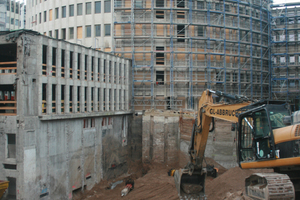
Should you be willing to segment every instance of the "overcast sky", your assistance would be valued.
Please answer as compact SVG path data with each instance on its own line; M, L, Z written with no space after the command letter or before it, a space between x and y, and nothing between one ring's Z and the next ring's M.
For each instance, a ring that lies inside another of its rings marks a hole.
M274 4L287 3L294 3L298 2L300 5L300 0L273 0Z

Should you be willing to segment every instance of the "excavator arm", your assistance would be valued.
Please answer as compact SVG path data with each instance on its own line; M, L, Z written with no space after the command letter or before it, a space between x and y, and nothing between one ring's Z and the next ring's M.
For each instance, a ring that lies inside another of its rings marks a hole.
M178 193L181 198L200 198L205 196L205 187L206 169L202 165L209 132L210 132L210 125L214 118L225 120L234 123L238 122L237 110L250 104L245 97L228 95L221 92L217 92L209 90L205 90L202 94L199 103L198 115L194 125L193 131L189 148L190 161L184 169L180 169L175 171L174 175L175 183ZM213 94L225 98L230 99L234 103L225 103L225 102L217 104L213 102Z

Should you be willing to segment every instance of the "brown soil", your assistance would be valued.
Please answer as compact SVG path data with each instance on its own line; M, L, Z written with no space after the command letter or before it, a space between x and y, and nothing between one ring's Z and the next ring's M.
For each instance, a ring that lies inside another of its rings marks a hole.
M178 164L169 165L148 163L150 164L143 164L140 162L135 162L130 165L130 169L127 175L111 181L103 181L99 184L89 191L85 191L84 194L77 194L73 196L75 200L91 200L112 199L116 200L121 199L126 200L133 199L137 200L156 199L179 199L177 193L173 177L168 176L167 172L173 168L183 167L182 165ZM257 172L269 172L272 170L243 170L238 167L233 168L228 170L223 167L212 159L207 157L206 160L207 164L212 164L219 169L219 175L217 178L207 177L206 182L206 194L208 200L249 200L249 198L244 195L244 180L251 174ZM125 186L125 181L130 178L135 180L134 188L126 197L121 197L121 191ZM117 185L113 190L107 189L113 181L114 182L119 180L124 180L122 184ZM184 155L180 155L180 157L184 157Z

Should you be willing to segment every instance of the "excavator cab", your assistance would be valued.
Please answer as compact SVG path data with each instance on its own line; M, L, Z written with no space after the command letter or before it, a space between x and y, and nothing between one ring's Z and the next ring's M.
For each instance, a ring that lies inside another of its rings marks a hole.
M275 159L276 157L276 152L274 140L273 130L280 128L285 127L284 121L284 117L289 115L289 112L284 104L274 104L274 102L271 104L264 104L260 106L256 105L252 105L253 109L248 110L239 115L238 130L238 139L237 148L238 162L241 166L242 163L252 162L257 161Z

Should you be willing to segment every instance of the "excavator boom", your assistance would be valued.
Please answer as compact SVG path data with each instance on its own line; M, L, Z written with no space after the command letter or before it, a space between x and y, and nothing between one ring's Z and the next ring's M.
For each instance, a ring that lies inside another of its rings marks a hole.
M243 98L209 90L205 90L202 94L198 104L199 106L198 115L194 125L193 131L189 148L190 161L184 169L176 170L174 174L175 183L178 193L181 198L189 198L187 199L195 198L200 199L205 197L205 182L206 174L207 170L202 165L203 160L209 132L210 132L210 125L215 117L216 118L220 119L235 123L238 122L237 110L250 104L250 102L245 102L246 98ZM224 102L217 104L213 104L213 94L222 97L228 98L232 101L235 103L228 103Z

